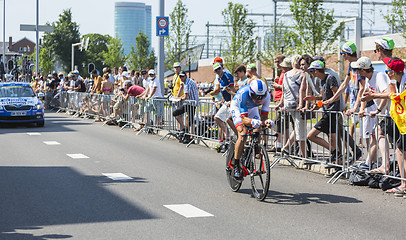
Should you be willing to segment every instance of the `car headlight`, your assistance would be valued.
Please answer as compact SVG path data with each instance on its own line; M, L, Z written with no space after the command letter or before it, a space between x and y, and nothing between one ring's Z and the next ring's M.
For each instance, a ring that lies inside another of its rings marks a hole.
M37 104L36 107L37 110L41 110L42 109L42 105L41 104Z

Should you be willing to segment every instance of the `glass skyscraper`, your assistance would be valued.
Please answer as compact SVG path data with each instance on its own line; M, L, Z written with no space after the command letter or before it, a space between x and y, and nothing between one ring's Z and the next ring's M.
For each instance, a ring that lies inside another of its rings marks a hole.
M151 23L152 19L151 12L151 6L144 4L146 3L132 2L115 2L114 23L114 29L115 37L120 38L123 44L124 52L126 55L130 54L131 46L135 46L133 47L136 48L136 37L141 30L147 36L150 43L151 43Z

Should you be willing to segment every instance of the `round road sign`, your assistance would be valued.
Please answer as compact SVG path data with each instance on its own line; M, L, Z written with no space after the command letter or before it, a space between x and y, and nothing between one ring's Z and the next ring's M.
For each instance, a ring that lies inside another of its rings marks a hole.
M158 21L158 26L161 28L165 28L166 27L168 23L166 19L164 18L160 18Z

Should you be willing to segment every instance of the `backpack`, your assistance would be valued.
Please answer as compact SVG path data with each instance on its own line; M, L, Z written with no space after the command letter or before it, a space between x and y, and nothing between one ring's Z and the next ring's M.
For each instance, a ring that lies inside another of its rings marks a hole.
M384 176L380 179L379 184L379 188L380 188L384 191L400 186L401 182L400 180L392 178L385 176ZM389 175L393 175L395 173L391 171ZM400 177L400 173L396 174L396 177Z
M367 174L365 170L362 170L359 169L352 171L349 177L349 183L350 185L359 186L368 186L371 176L368 174Z

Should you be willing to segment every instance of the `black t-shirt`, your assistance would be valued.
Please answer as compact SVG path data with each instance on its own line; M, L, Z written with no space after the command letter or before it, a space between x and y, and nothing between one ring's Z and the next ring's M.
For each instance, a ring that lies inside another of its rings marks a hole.
M334 92L330 89L334 87L339 87L337 79L334 76L327 74L324 80L321 80L322 94L322 100L324 101L334 96ZM340 109L340 99L327 106L323 106L323 109L326 110L335 111L339 111Z
M56 90L59 85L60 81L59 79L56 79L52 80L48 86L51 90Z

